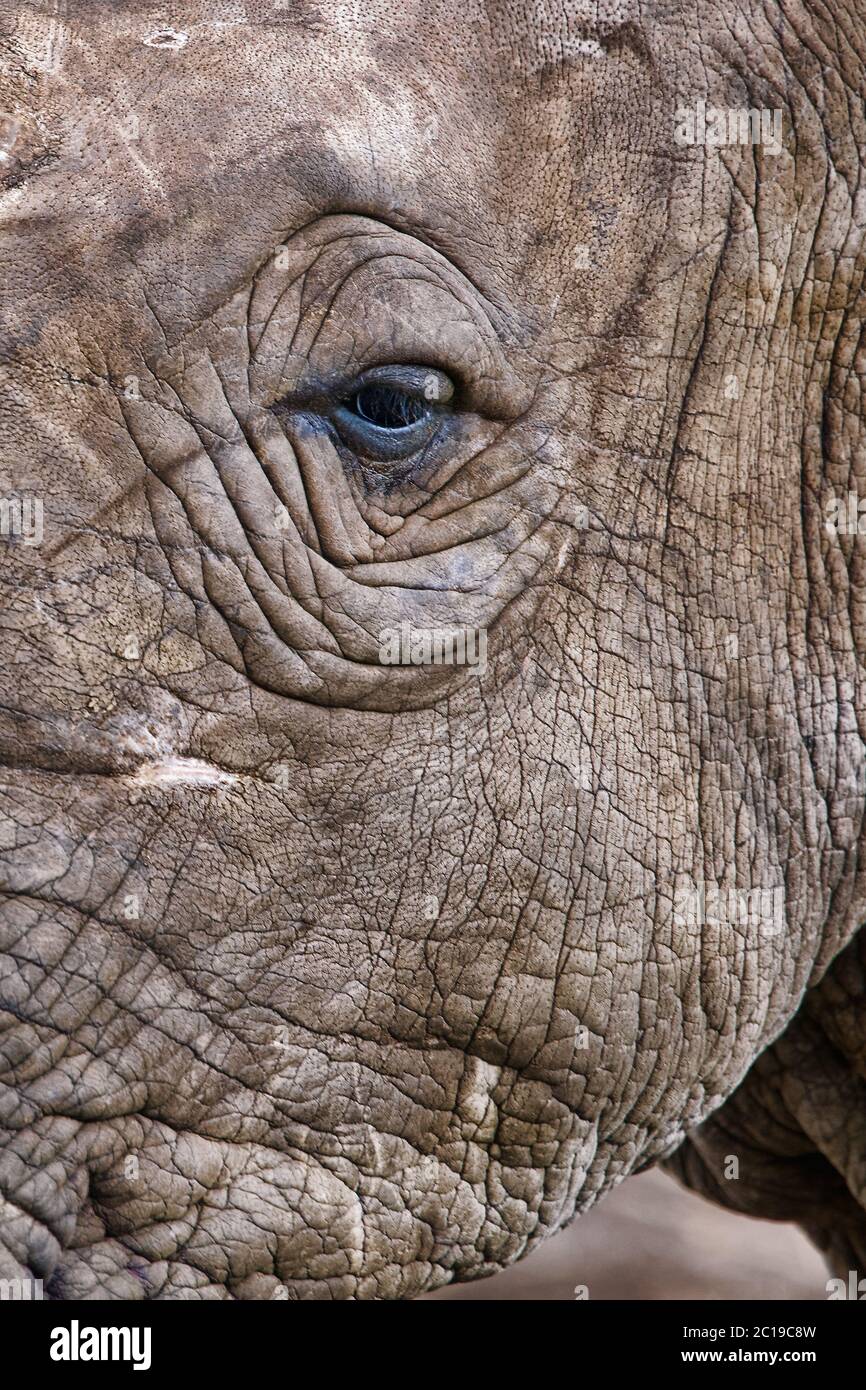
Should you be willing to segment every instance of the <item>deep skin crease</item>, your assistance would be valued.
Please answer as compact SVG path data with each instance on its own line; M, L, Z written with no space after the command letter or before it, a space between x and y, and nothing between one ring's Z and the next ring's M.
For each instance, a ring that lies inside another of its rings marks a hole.
M634 1171L669 1158L688 1182L739 1209L800 1219L842 1270L866 1261L864 1107L864 537L827 530L827 503L866 487L863 429L864 26L851 3L400 3L186 4L167 42L163 12L88 0L63 8L24 4L2 25L2 493L44 500L43 544L2 543L0 1118L1 1277L41 1277L51 1298L400 1298L502 1269ZM368 429L338 414L366 372L433 374L442 420L407 461L378 458ZM676 144L676 107L696 101L783 111L782 150ZM404 624L487 631L486 670L382 665L378 633ZM683 883L782 895L783 929L677 913Z

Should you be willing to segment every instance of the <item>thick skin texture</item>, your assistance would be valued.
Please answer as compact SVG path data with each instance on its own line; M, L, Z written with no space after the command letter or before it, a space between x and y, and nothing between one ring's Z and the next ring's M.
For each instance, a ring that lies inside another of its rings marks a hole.
M67 7L24 4L3 38L3 494L44 498L43 544L2 542L2 1104L3 1277L34 1273L54 1298L400 1298L506 1266L632 1172L674 1153L689 1181L744 1209L802 1218L842 1265L866 1257L866 1029L863 1019L866 537L827 531L828 502L866 489L862 349L866 30L853 4L603 0L596 3L185 3L165 40L166 8L83 0ZM454 383L441 434L406 474L365 468L321 415L359 372L398 363ZM782 111L782 147L678 145L675 110L698 102ZM401 624L485 630L487 669L382 664L381 631ZM782 922L682 914L678 893L692 883L776 895Z

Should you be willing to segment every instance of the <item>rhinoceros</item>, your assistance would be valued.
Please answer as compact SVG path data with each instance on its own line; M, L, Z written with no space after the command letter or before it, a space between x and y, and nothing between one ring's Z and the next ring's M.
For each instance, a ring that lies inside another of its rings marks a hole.
M866 1262L866 945L866 664L866 489L864 301L866 26L852 4L604 0L459 0L196 0L177 7L56 0L3 19L0 137L3 380L0 545L2 972L2 1277L41 1280L50 1299L400 1299L502 1270L638 1170L666 1162L690 1185L737 1210L799 1221L842 1273Z

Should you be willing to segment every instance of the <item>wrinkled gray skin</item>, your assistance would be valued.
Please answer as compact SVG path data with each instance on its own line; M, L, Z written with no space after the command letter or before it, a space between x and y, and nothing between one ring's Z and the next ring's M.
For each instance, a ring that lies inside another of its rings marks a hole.
M690 1183L743 1210L800 1218L843 1268L866 1259L864 955L865 538L827 531L828 501L866 488L862 348L866 28L853 3L443 3L421 0L162 7L81 2L24 6L3 39L3 494L45 499L42 545L2 540L2 1120L3 1276L36 1274L53 1298L397 1298L501 1269L636 1170L671 1154ZM439 437L404 469L377 468L338 443L327 411L364 368L413 364L455 383ZM782 109L783 148L678 146L674 111L701 98L721 106ZM381 664L378 634L398 624L487 630L487 669ZM706 882L723 892L782 892L784 923L678 912L681 885ZM188 41L145 43L169 19Z

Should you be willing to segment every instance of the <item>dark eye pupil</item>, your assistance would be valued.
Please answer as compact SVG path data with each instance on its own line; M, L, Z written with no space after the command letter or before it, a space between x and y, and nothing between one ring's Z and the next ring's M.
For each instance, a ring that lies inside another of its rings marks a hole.
M395 388L381 385L369 385L358 391L352 399L352 409L362 419L380 428L391 430L403 429L415 424L427 415L428 409L424 401L413 395Z

